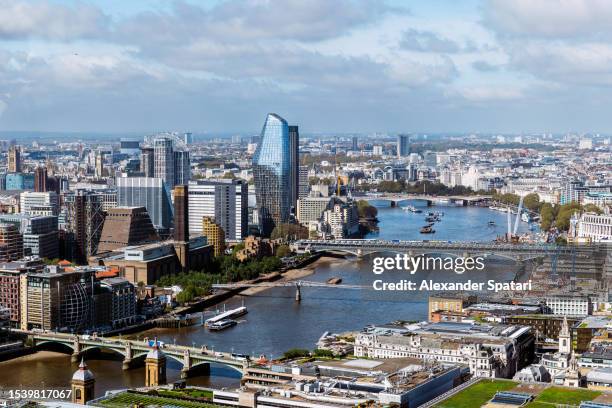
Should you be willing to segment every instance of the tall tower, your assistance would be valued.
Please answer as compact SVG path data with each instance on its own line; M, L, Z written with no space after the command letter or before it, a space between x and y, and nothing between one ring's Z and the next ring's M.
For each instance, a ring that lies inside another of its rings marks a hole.
M397 154L398 158L405 157L410 155L410 139L409 135L403 134L401 134L397 136Z
M166 358L164 353L159 348L157 340L155 340L154 347L147 353L145 360L145 387L154 387L166 384Z
M291 195L291 205L296 212L297 210L297 201L299 197L299 164L300 166L299 157L299 131L298 126L288 126L289 133L290 155L290 173Z
M48 178L47 171L46 167L36 167L34 177L35 178L34 183L34 191L37 192L46 192L47 190L47 180Z
M189 220L188 197L188 185L179 185L174 188L174 234L175 248L183 271L189 271Z
M154 177L154 149L149 147L145 147L141 149L141 155L140 170L142 174L143 172L144 177Z
M78 369L74 374L71 381L72 397L72 403L75 403L84 405L90 400L94 399L95 393L95 377L82 359Z
M161 178L171 190L174 186L175 182L175 177L174 170L175 172L174 159L173 140L166 137L159 137L153 140L154 158L154 177Z
M104 177L104 153L100 151L99 150L96 154L95 161L95 177L100 178Z
M22 169L21 168L21 151L19 145L14 145L9 148L8 165L8 173L20 173Z
M261 133L260 141L253 157L253 172L255 184L257 207L261 234L268 237L277 225L288 222L290 214L291 200L291 162L289 130L287 122L281 117L271 112L267 117Z
M225 248L225 233L223 229L219 224L215 223L213 217L204 217L202 227L202 234L207 238L207 242L209 245L213 245L214 251L214 256L220 256L224 254Z
M566 354L570 354L572 350L571 339L571 334L569 328L567 317L564 316L562 327L558 337L559 339L559 353Z

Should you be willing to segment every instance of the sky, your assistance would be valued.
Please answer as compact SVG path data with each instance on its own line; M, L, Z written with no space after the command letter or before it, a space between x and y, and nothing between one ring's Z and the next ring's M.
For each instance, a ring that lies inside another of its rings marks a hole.
M305 132L395 132L612 133L612 0L427 0L189 0L0 0L0 131L105 132L150 132L172 130L200 132L248 132L260 130L267 112L276 112Z

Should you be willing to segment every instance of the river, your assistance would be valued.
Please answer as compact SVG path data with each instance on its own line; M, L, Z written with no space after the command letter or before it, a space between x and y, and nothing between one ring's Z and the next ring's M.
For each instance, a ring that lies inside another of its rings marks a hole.
M206 344L210 348L252 355L264 354L269 357L277 357L290 348L314 348L317 340L324 331L339 332L359 330L367 324L384 323L396 320L422 320L427 318L427 292L400 292L331 288L302 288L302 302L295 302L295 288L273 288L248 297L237 297L227 302L226 307L236 307L244 303L250 312L239 319L239 324L222 332L209 332L203 326L178 329L154 329L138 336L157 337L164 342L198 346ZM487 209L473 207L433 206L428 210L444 212L441 222L435 224L435 234L423 235L418 233L428 209L419 200L410 204L423 207L424 213L417 214L390 207L388 202L372 201L379 209L379 232L367 237L386 239L419 239L489 241L506 232L506 214ZM39 353L35 355L0 363L0 385L7 387L27 386L32 387L65 387L76 367L67 355L55 353ZM306 277L307 281L323 282L332 277L341 277L343 284L371 286L374 279L393 281L410 278L406 271L390 271L377 276L372 273L372 257L350 258L344 260L327 258L320 260L313 274ZM87 362L97 378L96 393L100 396L105 390L144 385L144 369L122 371L120 358L116 360L91 360ZM460 282L469 279L477 281L512 279L518 268L512 261L487 259L485 271L459 275L451 271L421 271L414 275L414 280L431 279L435 281ZM190 384L220 387L238 385L239 381L235 372L228 368L213 366L210 377L198 377L187 379ZM179 378L180 366L169 359L168 372L169 382ZM519 232L527 232L527 223L519 222ZM489 221L496 224L490 227Z

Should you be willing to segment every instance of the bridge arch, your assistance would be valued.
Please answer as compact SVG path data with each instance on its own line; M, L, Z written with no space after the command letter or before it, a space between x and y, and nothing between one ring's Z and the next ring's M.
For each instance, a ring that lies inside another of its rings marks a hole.
M53 340L41 340L39 341L35 341L35 346L37 350L50 351L56 351L65 354L74 354L74 347L70 344L64 342Z

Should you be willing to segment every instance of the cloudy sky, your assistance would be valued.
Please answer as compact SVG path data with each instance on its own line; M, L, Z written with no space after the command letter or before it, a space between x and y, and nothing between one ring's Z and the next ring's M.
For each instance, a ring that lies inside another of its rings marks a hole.
M213 132L253 131L261 128L266 112L276 112L308 132L352 132L389 131L422 132L472 131L477 132L612 132L612 0L500 0L482 1L430 0L426 1L374 0L87 0L0 0L0 130L131 132L166 130L187 130Z

